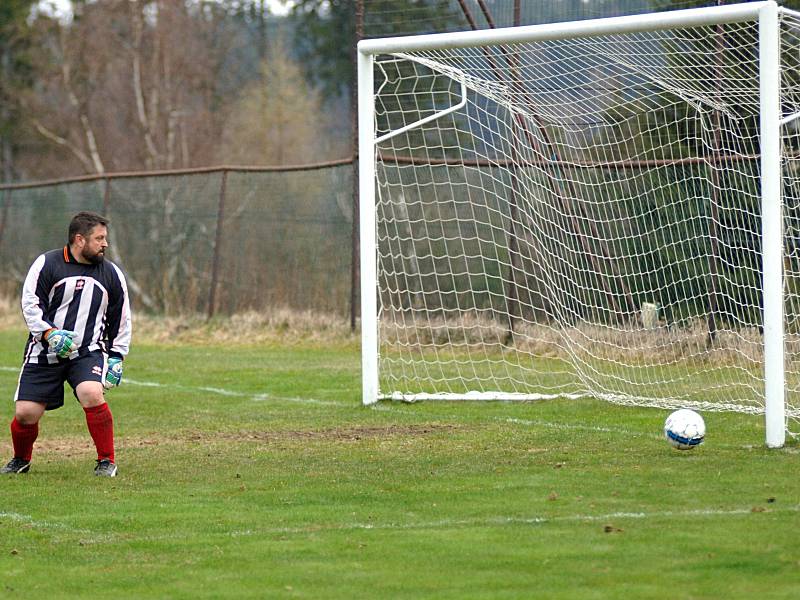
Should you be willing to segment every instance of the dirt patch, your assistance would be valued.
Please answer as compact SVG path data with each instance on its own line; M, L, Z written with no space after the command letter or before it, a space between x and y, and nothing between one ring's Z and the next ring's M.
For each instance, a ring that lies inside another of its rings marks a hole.
M402 437L412 438L453 432L466 429L463 425L434 423L421 425L400 425L339 427L319 430L245 431L236 432L230 431L219 432L207 431L198 431L166 436L162 438L125 436L116 439L116 450L120 450L153 447L164 445L195 445L212 443L216 441L240 443L255 442L283 442L299 440L311 440L353 442L370 439L382 439ZM88 434L81 437L77 436L53 438L43 435L36 441L34 452L68 457L85 455L94 453L94 445ZM12 448L10 442L0 440L0 456L11 456Z
M34 445L34 453L53 454L66 457L79 456L95 453L95 447L88 433L84 436L51 438L41 434ZM154 446L159 444L158 440L125 437L116 439L116 450ZM9 441L3 441L0 445L0 457L11 456L13 447Z
M419 425L400 425L341 427L318 430L253 431L229 432L197 432L189 434L187 438L192 441L222 440L227 441L278 441L312 439L336 441L357 441L365 439L396 437L416 437L437 434L443 432L452 432L464 428L463 426L448 424L434 424Z

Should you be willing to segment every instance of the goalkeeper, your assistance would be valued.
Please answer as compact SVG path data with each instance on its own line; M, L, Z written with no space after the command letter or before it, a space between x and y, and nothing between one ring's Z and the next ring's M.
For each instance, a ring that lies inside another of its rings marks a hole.
M104 397L104 390L119 385L122 377L122 361L128 352L131 335L131 315L126 282L121 270L105 258L108 242L107 219L92 212L80 212L69 222L67 246L41 254L30 267L22 291L22 312L30 333L25 349L23 365L15 395L15 414L10 426L14 456L0 472L8 474L26 473L30 469L33 446L39 431L39 421L45 412L64 405L64 382L68 383L85 413L87 426L97 450L95 475L113 477L117 474L114 449L113 417Z

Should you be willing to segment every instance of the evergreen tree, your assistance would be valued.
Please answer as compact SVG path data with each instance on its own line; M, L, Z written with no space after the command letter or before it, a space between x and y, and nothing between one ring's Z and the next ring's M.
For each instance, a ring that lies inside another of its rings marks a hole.
M320 144L325 146L322 104L318 92L306 81L300 68L290 57L283 42L279 39L270 43L266 57L261 66L261 78L252 82L245 87L233 107L226 125L223 146L224 161L236 164L257 164L280 165L308 163L318 159Z
M354 85L354 59L356 32L356 0L299 0L293 5L292 16L296 23L295 45L297 53L310 78L320 83L326 97L334 97L344 93ZM453 24L461 22L449 0L409 0L400 4L395 0L371 0L365 3L364 26L364 37L376 37L447 30Z
M28 58L28 51L32 45L30 28L27 22L34 0L3 0L0 4L0 163L2 163L2 180L8 182L15 178L14 157L16 142L21 137L20 128L20 112L24 104L23 97L32 84L32 73Z

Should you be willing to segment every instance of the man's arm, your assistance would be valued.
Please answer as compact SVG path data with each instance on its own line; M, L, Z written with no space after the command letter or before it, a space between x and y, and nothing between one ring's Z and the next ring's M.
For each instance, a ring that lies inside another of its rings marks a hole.
M111 262L118 279L118 285L113 286L109 298L109 303L106 313L106 326L107 346L109 357L123 359L129 351L132 329L132 323L128 291L125 278L121 270Z
M22 292L21 303L23 315L28 329L36 341L40 341L48 331L55 328L55 324L47 320L44 315L48 306L49 299L48 297L49 291L47 283L48 279L45 271L45 255L41 254L34 262L30 268L25 280Z

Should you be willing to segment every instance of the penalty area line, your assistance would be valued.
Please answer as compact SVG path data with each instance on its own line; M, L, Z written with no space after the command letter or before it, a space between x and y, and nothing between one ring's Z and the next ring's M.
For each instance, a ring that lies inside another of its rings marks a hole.
M195 393L199 392L224 396L228 397L247 398L251 400L261 402L271 400L275 400L302 404L326 406L347 407L352 407L351 403L321 400L320 399L286 396L282 396L266 393L251 393L241 392L224 388L201 386L188 386L180 384L166 384L162 383L129 379L125 379L123 384L129 384L137 386L161 388L184 392Z
M484 519L457 519L410 523L351 523L327 528L323 526L311 528L294 528L268 529L252 533L303 533L328 529L333 531L342 530L403 530L518 525L550 524L564 522L607 522L615 520L638 520L684 518L701 518L732 517L752 514L789 513L800 513L800 505L774 509L737 508L728 510L716 509L701 509L682 511L628 512L617 512L597 515L579 514L549 517L543 516L521 517L488 517Z
M97 532L85 529L80 529L69 526L62 523L34 519L31 515L27 515L13 512L0 512L0 522L7 519L13 522L28 525L35 528L63 531L67 533L87 535L93 535Z
M499 516L470 519L447 519L404 523L394 522L381 523L361 522L324 525L314 524L304 527L267 527L205 534L209 537L243 537L263 535L310 534L344 531L398 531L527 525L543 525L563 523L589 523L638 520L649 520L682 518L691 519L738 517L753 515L756 519L765 514L800 513L800 504L786 507L766 509L762 507L723 509L698 509L682 511L626 512L617 512L601 514L579 514L556 516ZM159 541L184 537L184 534L174 534L134 537L127 533L123 536L112 533L100 534L94 531L74 528L64 524L35 519L31 516L12 512L0 512L0 523L5 520L47 530L59 530L65 533L92 536L91 542L116 543L128 543L134 540Z
M505 417L498 417L496 420L513 424L538 427L538 426L561 430L577 430L595 432L621 434L629 436L636 437L643 435L643 434L622 429L587 425L552 422L541 420L534 420Z
M594 515L588 514L578 514L558 516L537 516L525 517L503 516L469 519L447 519L404 523L398 522L374 523L369 522L333 524L310 524L305 527L266 527L213 533L209 533L208 537L243 537L273 535L299 535L359 531L407 531L432 529L452 529L556 524L563 523L602 523L611 524L615 522L684 518L691 519L741 517L751 515L759 519L763 514L796 513L800 512L800 504L788 507L763 509L756 508L710 509L699 509L682 511L628 512L618 512ZM158 541L177 538L181 536L169 534L139 538L149 541Z
M330 400L319 400L321 399L277 395L266 393L249 393L215 387L201 386L190 386L179 384L170 384L126 378L123 378L123 385L131 385L143 387L167 389L184 392L193 393L200 392L230 397L245 398L261 402L271 400L282 401L301 404L342 407L352 407L354 403L349 403ZM19 372L20 368L4 366L0 366L0 371L11 372Z

